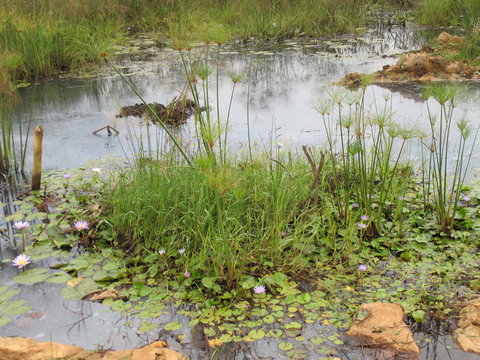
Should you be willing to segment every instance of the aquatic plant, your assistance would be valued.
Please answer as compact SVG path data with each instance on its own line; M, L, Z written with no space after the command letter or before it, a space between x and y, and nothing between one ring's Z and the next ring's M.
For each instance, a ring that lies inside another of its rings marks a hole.
M19 269L22 268L31 263L30 258L29 256L22 254L20 255L18 255L12 262L12 266L15 266L19 268Z
M348 226L355 221L355 213L359 210L370 219L369 225L362 223L356 225L365 230L364 236L376 236L382 233L382 229L386 214L387 203L396 202L404 190L405 182L400 174L409 171L408 165L403 165L401 161L407 141L415 136L414 132L394 124L390 100L387 96L383 105L380 109L375 101L375 112L371 114L366 113L365 96L368 82L365 78L360 92L352 92L342 88L334 88L330 93L330 98L323 101L317 108L321 116L327 139L327 155L330 160L331 183L332 191L338 194L335 200L338 210L338 218ZM394 218L399 225L403 220Z
M265 286L261 285L256 285L258 286L255 286L253 290L255 294L259 295L265 293L266 289Z
M425 99L433 98L439 105L438 113L434 113L428 101L427 105L430 130L430 137L423 141L430 154L427 168L423 170L423 177L432 187L432 194L437 221L444 233L449 234L453 230L455 216L469 165L480 126L472 135L472 128L469 121L464 118L456 122L456 129L459 135L456 154L457 158L453 167L451 163L453 137L452 136L454 119L453 117L459 88L453 85L435 84L424 87L423 94ZM473 138L469 153L465 153L467 142L473 134ZM423 197L428 201L430 193L426 193Z
M82 220L75 222L73 225L75 229L80 230L87 230L89 229L89 225L87 221L83 220Z
M17 221L11 226L16 229L21 230L22 244L22 250L25 250L25 229L30 226L30 223L26 221Z

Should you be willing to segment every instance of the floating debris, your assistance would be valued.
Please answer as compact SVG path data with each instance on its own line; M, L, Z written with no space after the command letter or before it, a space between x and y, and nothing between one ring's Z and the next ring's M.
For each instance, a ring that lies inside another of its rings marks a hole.
M143 103L138 103L134 105L122 107L119 114L115 117L126 117L130 116L141 117L145 116L154 122L158 122L157 118L165 124L170 126L175 127L185 124L188 118L196 112L197 110L204 111L205 107L198 107L194 101L187 99L183 97L178 99L175 97L167 106L154 102L147 105ZM154 112L156 116L151 113Z

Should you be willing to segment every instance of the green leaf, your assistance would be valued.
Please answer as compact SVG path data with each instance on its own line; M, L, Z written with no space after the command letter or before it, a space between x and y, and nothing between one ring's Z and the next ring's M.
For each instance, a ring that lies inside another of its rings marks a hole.
M412 312L412 316L415 321L419 323L423 323L424 322L426 318L426 314L425 311L421 310L416 310Z
M49 278L52 274L48 273L48 269L44 268L36 268L28 270L27 270L17 275L13 278L14 281L20 284L31 284L40 282L44 281Z
M203 277L201 281L204 286L215 291L215 292L220 293L222 290L220 286L216 283L217 277Z
M140 296L141 297L149 295L151 293L153 289L150 287L141 282L135 282L132 289L131 288L131 293L134 295Z
M6 315L19 315L23 314L27 312L32 308L28 305L26 300L19 300L10 303L4 304L0 307L0 313Z
M254 288L257 284L258 282L254 277L248 276L246 277L245 277L242 283L242 288L245 289L249 289Z
M166 324L165 323L164 330L170 331L174 331L178 330L183 327L183 324L182 324L178 322L170 322Z
M280 350L285 351L291 350L293 348L293 344L288 342L280 342L278 346Z
M11 319L8 317L4 316L0 316L0 327L5 325L11 322Z
M285 326L286 329L301 329L302 327L302 325L300 323L296 322L289 322L291 323L286 323Z
M148 332L153 330L157 328L158 324L154 324L150 322L146 321L142 321L139 326L138 329L138 331L144 332Z
M72 276L64 272L57 272L53 274L53 276L47 279L46 282L51 283L65 283L73 278Z
M1 286L0 289L0 303L6 302L7 301L17 295L20 291L20 289L19 288L11 289L7 286Z
M280 272L275 272L273 276L274 281L276 285L283 288L288 286L288 276Z
M278 329L272 329L268 331L268 336L273 338L277 338L281 337L283 333L282 330Z
M132 305L131 303L122 301L123 300L116 300L111 304L111 308L113 311L122 312L130 308Z
M306 293L302 293L304 294L299 295L296 297L296 301L302 304L305 304L310 302L311 301L311 297L310 294Z
M260 340L264 338L266 334L264 330L260 329L256 330L252 330L248 333L247 337L256 340Z

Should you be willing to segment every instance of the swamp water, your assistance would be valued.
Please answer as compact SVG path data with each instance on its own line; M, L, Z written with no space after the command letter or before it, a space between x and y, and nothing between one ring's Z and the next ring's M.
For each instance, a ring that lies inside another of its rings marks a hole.
M249 104L250 129L255 147L261 150L280 143L287 148L296 149L303 145L319 145L325 140L321 118L314 108L322 97L326 97L331 85L350 72L371 73L397 61L395 54L421 47L425 41L425 34L416 28L379 27L367 30L363 36L352 34L331 40L320 40L301 43L293 41L259 47L239 44L226 46L220 51L220 114L226 114L232 83L225 72L232 71L245 73L249 77L237 85L231 111L229 141L234 151L244 151L247 143L246 109ZM90 160L109 155L126 156L138 150L130 145L146 135L146 129L139 118L115 118L121 107L140 102L123 81L106 68L106 75L97 79L56 79L23 90L20 113L22 121L27 122L32 111L32 126L44 126L43 170L80 167ZM191 359L206 359L205 338L197 331L188 331L188 319L175 313L174 307L164 309L166 313L151 322L161 326L147 333L137 331L140 321L136 316L126 317L98 303L65 300L58 294L63 285L41 283L32 285L17 285L11 280L19 271L8 263L0 263L0 284L22 288L18 298L28 300L33 310L0 329L0 336L24 336L43 341L53 341L79 345L89 349L106 348L121 349L141 346L158 339L167 341L170 347L183 353ZM121 67L147 102L169 103L184 87L185 79L177 52L167 49L157 52L146 46L155 56L152 62L129 58ZM374 359L376 355L328 341L319 354L317 346L307 346L293 339L265 339L252 343L234 344L215 351L212 357L219 359L286 359L286 354L277 347L281 341L288 341L295 344L297 358L319 359L333 349L340 359ZM427 128L427 109L418 85L374 86L367 88L367 102L373 107L375 97L381 103L385 93L391 97L396 122ZM450 337L434 336L432 341L419 340L423 359L477 359L476 355L462 353ZM457 116L466 116L478 126L480 87L469 87L469 98L460 102L456 110ZM304 344L319 334L341 338L341 331L320 323L303 325ZM193 129L191 123L176 130L186 148L192 140ZM169 145L155 126L150 126L156 149L167 149ZM11 243L2 241L1 259L13 258L17 252ZM120 136L107 136L105 131L94 136L92 132L107 125L113 126L120 131ZM183 329L170 332L164 330L162 325L175 320L183 324ZM45 267L57 263L62 259L47 259L33 265ZM472 158L472 167L478 166L478 158ZM179 334L185 334L185 339L177 341ZM419 150L412 147L412 157Z

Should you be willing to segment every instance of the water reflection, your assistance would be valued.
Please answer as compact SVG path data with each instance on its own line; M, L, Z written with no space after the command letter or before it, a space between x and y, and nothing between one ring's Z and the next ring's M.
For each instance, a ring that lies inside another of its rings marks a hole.
M238 84L232 107L229 138L236 149L241 149L246 141L246 108L249 101L251 128L254 142L261 146L267 142L268 136L281 136L283 142L295 147L305 144L319 144L322 138L318 134L321 128L319 118L314 108L320 97L327 92L332 84L351 71L372 72L387 64L395 63L395 58L386 58L376 54L395 53L422 46L423 35L417 29L378 25L357 36L349 34L332 39L313 40L300 42L291 41L262 45L240 44L225 46L221 49L219 95L221 116L225 118L232 86L228 71L246 72L248 79ZM34 87L23 89L20 111L24 122L28 121L31 109L33 125L44 125L44 169L54 169L80 166L88 160L111 154L123 155L125 151L131 152L129 142L145 136L145 121L130 118L126 121L115 117L121 106L132 105L140 101L119 77L110 76L98 79L60 79L43 82ZM177 52L165 48L159 54L153 63L128 64L139 70L129 78L148 102L168 103L184 89L185 77ZM422 105L410 102L402 94L394 102L397 111L412 110L417 115ZM107 125L114 126L120 131L120 137L108 136L103 132L96 136L92 132ZM187 126L182 130L185 143L190 144L194 126ZM185 56L198 59L204 49L196 49ZM163 137L160 131L154 131L158 140ZM211 84L211 99L217 97ZM278 129L275 135L271 134L273 129ZM29 155L27 167L31 160Z

